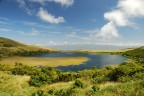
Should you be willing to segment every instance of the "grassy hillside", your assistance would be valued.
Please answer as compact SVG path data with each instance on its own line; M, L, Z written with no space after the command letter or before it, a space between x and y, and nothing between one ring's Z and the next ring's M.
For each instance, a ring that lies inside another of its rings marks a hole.
M144 47L138 47L140 48L136 48L132 50L127 51L124 53L123 54L123 55L129 57L127 58L131 58L140 63L143 63L144 65Z
M13 56L27 56L37 54L44 53L53 52L57 52L57 50L50 48L44 48L36 46L28 45L23 44L16 41L1 37L0 38L0 58L8 57Z
M23 46L27 46L24 44L20 43L13 40L1 37L0 38L0 47L14 47Z

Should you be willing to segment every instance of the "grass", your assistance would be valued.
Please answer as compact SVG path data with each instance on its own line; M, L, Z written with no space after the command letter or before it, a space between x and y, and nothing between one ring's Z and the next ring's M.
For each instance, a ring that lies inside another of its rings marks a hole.
M0 96L30 96L32 92L36 91L36 88L31 86L29 86L28 82L30 78L29 76L20 76L12 75L8 74L5 72L0 71Z
M87 61L89 59L86 57L65 57L51 58L46 58L32 57L22 57L14 56L16 57L11 57L2 59L0 62L0 63L5 64L9 64L14 65L16 62L26 64L30 66L39 66L37 65L46 66L50 66L54 67L59 66L63 66L74 65L78 65L82 63Z

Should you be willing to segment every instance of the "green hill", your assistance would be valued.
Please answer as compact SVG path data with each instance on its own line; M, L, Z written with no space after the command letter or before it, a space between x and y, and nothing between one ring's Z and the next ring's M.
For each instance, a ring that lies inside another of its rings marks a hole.
M14 47L23 46L27 46L24 44L20 43L13 40L1 37L0 38L0 47Z
M126 51L123 55L133 59L139 62L140 63L144 63L144 46L138 48L136 48L132 50Z
M52 52L57 52L57 50L51 48L47 48L36 46L23 44L13 40L1 37L0 38L0 58L8 57L13 56L29 56L37 54Z

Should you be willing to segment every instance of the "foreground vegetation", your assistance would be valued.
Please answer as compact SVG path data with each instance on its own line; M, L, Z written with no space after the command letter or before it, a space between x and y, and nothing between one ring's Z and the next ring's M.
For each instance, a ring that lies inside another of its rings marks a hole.
M30 66L49 66L54 67L61 66L76 65L82 64L82 63L87 61L89 59L86 57L61 57L47 58L32 57L24 57L14 56L16 57L3 58L0 62L0 63L5 64L15 65L15 63L21 63L26 64Z
M2 96L17 96L19 95L17 94L22 94L18 96L142 96L144 95L143 89L144 91L144 67L143 65L133 61L134 60L130 60L130 61L124 63L120 65L113 67L108 67L100 69L98 69L94 67L92 69L75 72L62 72L53 68L54 67L44 67L40 68L32 67L26 65L20 64L19 63L14 66L6 65L0 65L1 74L0 75L0 83L1 87L0 94L2 94Z

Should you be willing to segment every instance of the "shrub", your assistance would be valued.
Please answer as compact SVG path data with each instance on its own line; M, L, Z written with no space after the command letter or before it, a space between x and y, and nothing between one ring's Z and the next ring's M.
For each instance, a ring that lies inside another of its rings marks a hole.
M110 73L107 75L110 80L113 81L118 81L118 78L126 76L130 76L130 77L134 75L136 73L140 72L144 72L144 69L141 65L133 63L125 63L121 64L120 66L117 66L119 67L114 69L110 71L112 72L108 72Z
M41 90L39 90L33 93L32 92L32 96L48 96L48 94Z
M118 78L118 81L121 82L127 82L131 81L131 77L129 76L122 76Z
M16 63L13 69L11 70L12 74L17 75L34 75L39 74L40 70L37 68L32 67L25 65L24 65L21 63Z
M95 92L100 90L99 86L95 85L93 85L92 88L93 91Z
M65 82L75 80L78 76L78 74L71 72L67 72L59 74L59 81L64 81Z
M103 76L96 76L92 79L93 83L100 83L105 82L109 80L106 76L102 75Z
M31 78L29 82L31 85L39 87L45 84L51 84L52 82L51 78L49 78L51 77L43 73L40 74L31 76Z
M82 88L85 88L86 87L86 83L83 81L81 80L83 79L76 79L75 84L74 82L74 86Z
M45 84L50 84L58 81L59 76L60 72L60 71L53 69L55 68L49 67L42 67L38 74L31 75L31 78L29 83L34 86L38 86L37 87L41 86Z
M5 64L0 64L0 71L11 71L13 67Z

